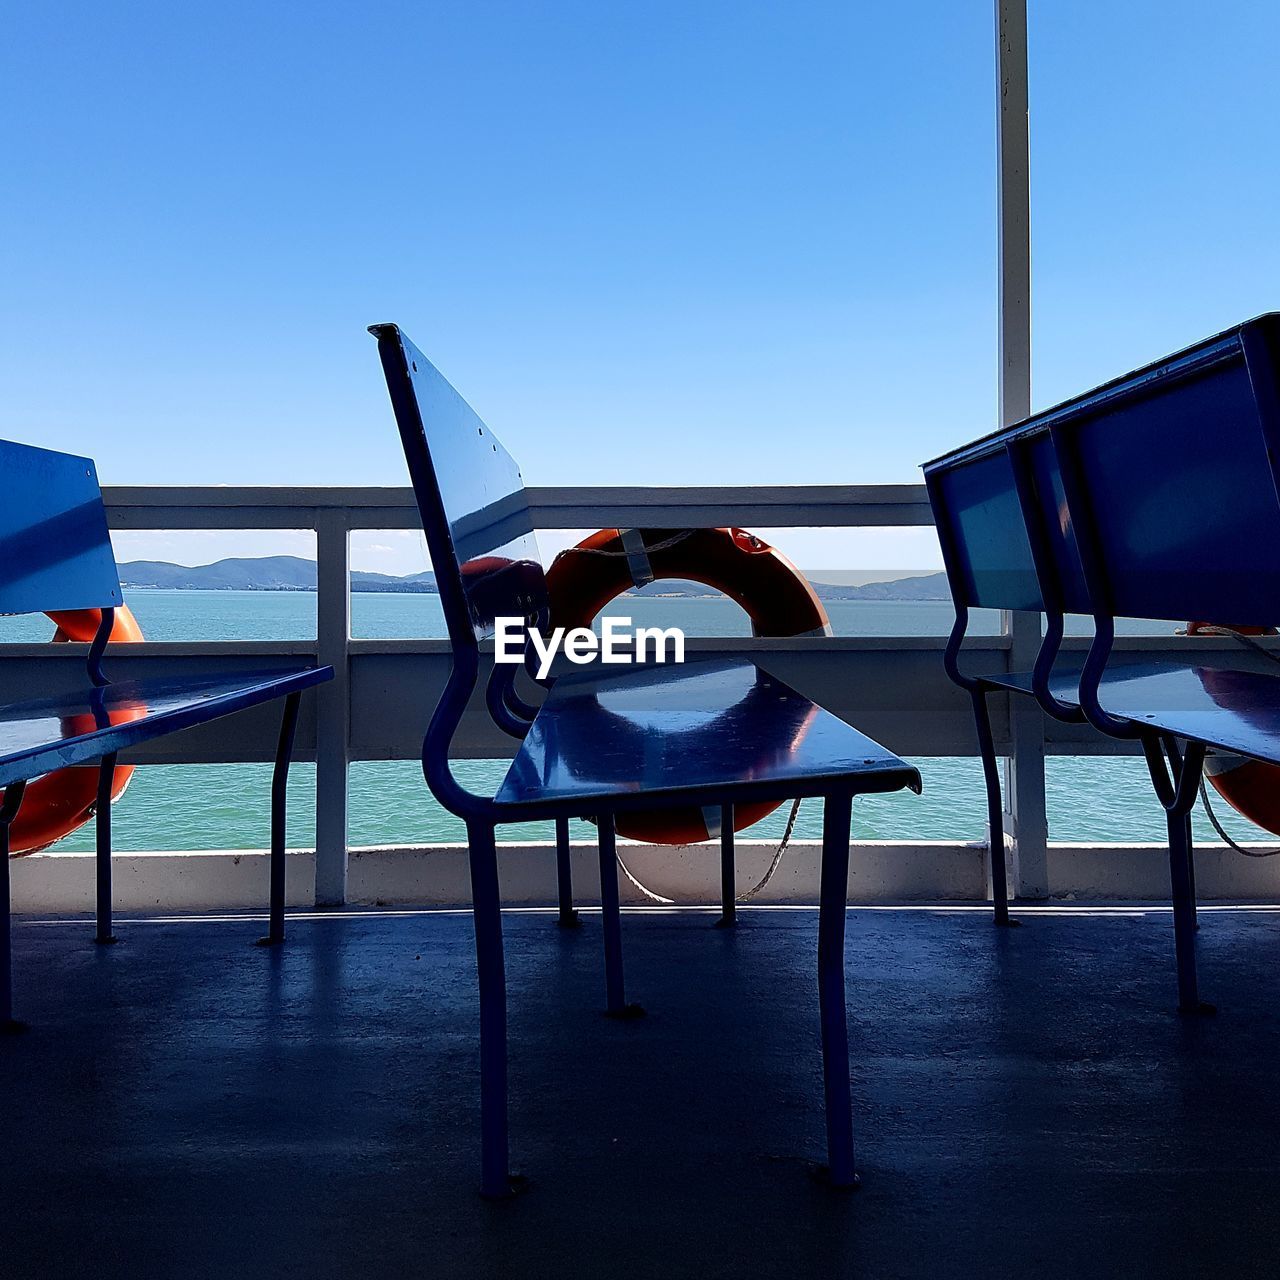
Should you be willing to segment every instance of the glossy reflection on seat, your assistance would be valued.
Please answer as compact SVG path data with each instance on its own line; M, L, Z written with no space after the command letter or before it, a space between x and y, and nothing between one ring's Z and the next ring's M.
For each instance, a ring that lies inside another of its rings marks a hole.
M96 761L104 755L323 683L330 678L330 668L242 673L190 679L125 680L98 689L84 688L64 694L0 706L0 786L54 769Z
M525 738L496 798L499 805L540 805L597 798L613 807L651 807L686 793L751 788L754 796L765 783L789 788L789 794L821 794L826 783L857 776L859 790L920 789L917 771L749 660L716 659L605 674L597 670L560 677Z

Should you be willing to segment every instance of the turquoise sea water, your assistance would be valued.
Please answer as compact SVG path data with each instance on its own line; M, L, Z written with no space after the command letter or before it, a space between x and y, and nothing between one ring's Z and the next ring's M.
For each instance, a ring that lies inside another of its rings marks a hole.
M262 848L267 840L269 767L262 764L139 767L113 815L117 848L132 850ZM1055 840L1162 840L1164 823L1140 760L1056 758L1047 762L1050 835ZM315 595L308 593L147 591L127 592L127 600L148 638L159 640L299 639L315 635ZM855 807L855 834L862 839L982 839L985 817L979 765L973 758L917 759L926 787L922 798L907 794L864 798ZM427 791L416 762L357 762L351 766L349 840L352 846L460 840L462 824L438 806ZM827 605L837 635L945 635L953 612L945 602L836 602ZM352 600L352 634L358 638L440 637L444 630L437 597L359 593ZM730 601L714 598L629 598L612 611L631 615L637 625L680 625L689 636L749 635L747 617ZM313 842L314 766L298 764L290 779L290 844L304 847ZM0 641L42 640L51 635L51 624L41 617L0 618ZM506 767L500 760L461 762L458 772L474 790L495 789ZM797 837L820 836L820 805L806 801L796 828ZM753 837L780 837L786 813L785 807L750 830ZM549 826L504 828L505 839L551 839ZM84 828L58 846L76 852L92 849L92 828ZM976 615L974 632L996 634L998 616ZM1239 839L1259 839L1248 825L1233 818L1226 825ZM1198 813L1197 837L1210 840L1212 833ZM1171 630L1167 624L1145 624L1149 632Z

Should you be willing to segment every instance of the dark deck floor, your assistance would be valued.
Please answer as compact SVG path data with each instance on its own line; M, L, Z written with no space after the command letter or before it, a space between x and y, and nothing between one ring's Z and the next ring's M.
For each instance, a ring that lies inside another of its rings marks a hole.
M568 935L541 914L508 917L516 1161L535 1181L523 1199L493 1206L474 1195L477 1073L471 927L466 913L346 913L296 920L283 954L250 947L261 926L245 918L120 923L121 946L95 949L82 922L18 923L18 1002L33 1028L0 1043L5 1156L0 1174L0 1272L6 1276L253 1277L991 1276L1276 1275L1280 1241L1280 912L1204 911L1200 941L1203 991L1221 1007L1215 1019L1176 1017L1168 914L1026 914L1027 928L997 932L981 912L852 911L848 950L854 1090L863 1188L842 1198L808 1179L804 1159L822 1154L822 1121L814 980L815 912L748 910L737 934L710 930L706 913L627 915L629 993L649 1007L648 1019L625 1025L602 1018L598 916Z

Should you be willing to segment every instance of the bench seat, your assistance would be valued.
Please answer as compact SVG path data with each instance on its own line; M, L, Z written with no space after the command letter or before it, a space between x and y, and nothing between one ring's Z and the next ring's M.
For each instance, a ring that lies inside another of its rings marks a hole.
M0 706L0 786L32 778L62 767L91 764L114 752L318 685L332 678L332 667L323 666L197 677L124 680L99 688L88 686L71 693L21 701Z
M1205 743L1209 747L1280 765L1280 666L1260 657L1253 661L1244 656L1230 662L1208 663L1190 654L1185 662L1169 660L1120 662L1109 668L1101 681L1099 697L1104 710L1110 715L1181 738ZM1078 707L1079 667L1056 667L1049 683L1050 693L1065 705ZM1030 672L984 674L982 679L993 686L1027 694L1033 692Z
M607 812L653 807L685 800L705 804L710 793L725 804L740 796L754 801L824 794L837 787L865 793L920 787L919 771L745 658L689 661L681 665L633 669L617 674L581 673L559 677L533 722L497 794L499 807L527 811L528 817L582 812L598 801Z
M1280 763L1280 666L1271 674L1230 666L1161 661L1123 667L1103 681L1100 692L1102 704L1110 714L1196 743L1271 763Z

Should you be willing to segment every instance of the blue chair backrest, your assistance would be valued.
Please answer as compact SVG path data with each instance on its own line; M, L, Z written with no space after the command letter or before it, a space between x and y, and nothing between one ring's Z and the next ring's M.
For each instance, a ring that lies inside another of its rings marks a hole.
M547 590L522 477L516 463L468 404L395 325L371 326L377 341L452 643L474 648L479 639L492 634L496 617L514 617L542 621L547 614Z
M95 465L90 459L0 440L0 480L5 490L0 506L0 613L31 613L119 607L123 600Z
M1272 462L1280 448L1280 398L1276 356L1280 317L1264 316L1112 384L1110 395L1048 424L1074 522L1095 614L1102 616L1206 621L1230 625L1280 624L1280 508Z
M1060 477L1047 432L1027 432L1022 425L1000 432L926 465L926 480L954 601L961 607L1033 611L1090 612L1090 607ZM1056 600L1045 601L1032 534L1057 581ZM1019 467L1023 470L1024 494L1019 494Z
M940 460L926 469L926 480L955 604L964 607L1040 611L1044 606L1015 486L1013 468L1002 440L992 440L988 449L961 460Z

